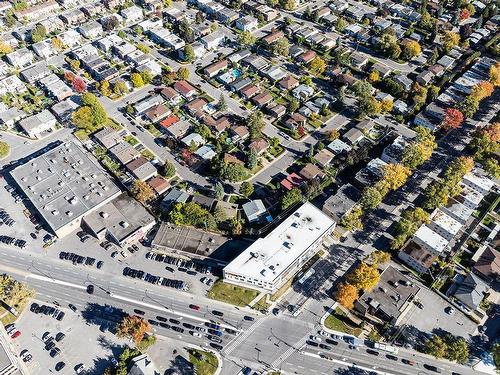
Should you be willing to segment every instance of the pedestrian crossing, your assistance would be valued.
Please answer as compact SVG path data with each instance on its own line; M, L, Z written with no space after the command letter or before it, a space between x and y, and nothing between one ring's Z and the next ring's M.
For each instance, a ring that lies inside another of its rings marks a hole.
M272 362L271 367L275 369L280 367L281 363L282 363L296 351L300 350L301 347L305 344L311 333L312 332L308 332L308 333L292 346L288 348L288 350L280 355L277 359Z
M231 354L233 350L245 340L261 325L265 322L266 318L263 318L258 320L251 326L248 329L238 336L223 349L222 352L223 355L227 355Z

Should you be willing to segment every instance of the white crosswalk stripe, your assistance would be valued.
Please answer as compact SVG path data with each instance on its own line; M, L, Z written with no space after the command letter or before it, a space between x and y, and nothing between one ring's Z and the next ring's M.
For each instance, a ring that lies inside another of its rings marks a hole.
M298 351L305 343L309 337L311 333L312 332L308 332L308 333L292 346L285 352L282 354L271 364L272 368L278 368L280 365L282 363L297 350Z
M263 318L254 323L254 324L236 338L225 347L222 352L225 355L229 355L236 347L250 336L254 331L256 329L261 325L263 324L266 319L264 318Z

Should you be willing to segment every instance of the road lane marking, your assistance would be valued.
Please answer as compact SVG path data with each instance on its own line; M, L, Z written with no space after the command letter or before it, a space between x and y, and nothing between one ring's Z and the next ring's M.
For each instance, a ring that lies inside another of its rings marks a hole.
M28 278L43 281L52 283L60 285L67 286L82 290L86 290L86 286L79 285L72 283L47 277L45 276L34 274L30 274L26 277Z
M380 371L372 368L361 366L358 365L354 363L350 363L345 361L333 359L334 358L330 359L323 358L316 354L302 351L302 354L305 355L318 358L325 359L325 360L339 364L350 367L354 367L370 372L374 372L381 375L396 375L393 373Z

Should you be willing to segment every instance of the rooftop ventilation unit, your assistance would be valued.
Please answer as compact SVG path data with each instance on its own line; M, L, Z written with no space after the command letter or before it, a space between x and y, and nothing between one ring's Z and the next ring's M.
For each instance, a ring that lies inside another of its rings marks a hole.
M68 217L72 217L73 216L73 212L71 211L67 211L66 214Z
M59 215L59 211L55 210L52 210L51 212L54 216L58 216Z
M129 223L125 221L121 221L120 224L121 227L123 228L127 228L129 227Z
M84 200L88 200L89 199L89 195L84 195L83 198Z
M57 164L57 160L55 159L50 159L50 162L53 164Z
M76 197L72 197L69 201L70 204L75 205L78 203L78 198Z
M104 218L108 218L109 216L110 215L106 212L105 211L101 211L100 214L101 217Z

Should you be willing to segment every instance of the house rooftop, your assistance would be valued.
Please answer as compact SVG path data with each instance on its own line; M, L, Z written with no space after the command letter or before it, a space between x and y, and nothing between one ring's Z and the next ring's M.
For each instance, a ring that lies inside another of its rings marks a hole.
M420 227L414 235L414 237L424 243L438 253L443 253L447 246L449 242L444 238L424 224L420 226Z

